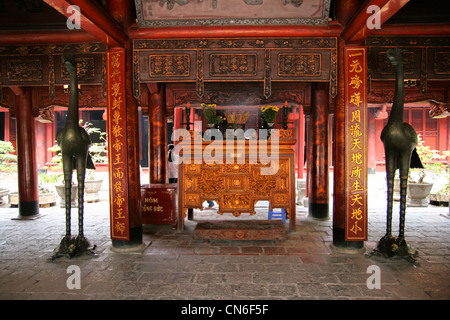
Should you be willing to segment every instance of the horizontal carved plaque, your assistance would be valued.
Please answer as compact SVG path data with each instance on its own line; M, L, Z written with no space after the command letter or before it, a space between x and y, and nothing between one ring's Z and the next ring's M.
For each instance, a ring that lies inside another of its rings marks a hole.
M436 74L449 75L450 73L450 52L448 51L446 52L435 52L434 57L434 73Z
M278 54L278 75L281 76L293 77L302 76L321 76L321 57L320 53L309 53L307 54L303 53L299 54L283 53Z
M9 81L20 82L26 82L43 81L43 70L42 61L39 59L28 59L24 60L7 60L7 78Z
M210 54L210 76L254 76L257 74L257 54Z
M77 69L77 77L78 81L89 81L94 79L95 77L95 62L94 58L78 57L76 58L75 58ZM61 58L61 78L64 80L70 80L70 77L66 67L65 66L63 61Z
M169 55L149 55L149 72L150 78L161 77L161 76L170 77L188 77L190 74L190 56L187 54L171 54Z

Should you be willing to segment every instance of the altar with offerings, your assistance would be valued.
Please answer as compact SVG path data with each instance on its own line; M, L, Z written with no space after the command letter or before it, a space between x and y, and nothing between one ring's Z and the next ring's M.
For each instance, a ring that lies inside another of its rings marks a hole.
M270 209L279 208L285 209L289 220L289 230L295 231L295 190L294 151L292 147L295 143L295 128L287 129L273 130L269 139L231 139L228 135L226 139L207 141L201 137L199 132L187 131L182 140L177 146L180 157L178 180L178 231L183 230L188 211L192 213L194 209L203 209L203 201L212 200L219 204L218 215L231 214L237 218L244 214L255 215L255 203L262 200L269 201Z

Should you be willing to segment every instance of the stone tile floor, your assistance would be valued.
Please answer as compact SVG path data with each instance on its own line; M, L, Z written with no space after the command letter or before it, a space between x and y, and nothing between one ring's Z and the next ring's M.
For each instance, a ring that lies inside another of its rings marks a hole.
M41 217L30 221L13 220L18 214L17 208L10 208L8 204L0 205L0 299L29 299L33 300L64 299L91 299L126 300L136 299L203 300L343 300L358 299L381 300L403 299L448 300L450 296L450 222L448 207L407 208L406 227L406 237L412 246L419 251L418 266L401 259L392 260L379 257L367 257L363 252L356 254L346 254L335 251L332 247L332 220L318 221L308 217L307 208L297 206L297 231L288 233L288 239L278 243L271 241L215 241L207 242L192 240L192 233L198 220L225 218L216 214L215 210L196 211L194 221L186 221L186 230L180 233L167 226L144 226L145 251L137 253L117 253L112 250L109 232L109 205L106 192L100 202L85 204L84 234L96 247L97 256L83 256L71 259L61 258L51 262L47 261L65 233L64 209L57 206L40 209ZM382 196L372 196L369 200L369 241L365 242L365 253L370 252L385 232L385 205ZM79 267L80 288L69 289L67 284L73 275L68 270L69 266ZM267 219L267 209L263 203L258 206L256 215L248 218ZM374 275L380 274L380 289L369 289L367 283L373 284ZM75 210L72 215L72 230L78 230ZM393 230L397 230L397 217L394 213ZM379 272L367 271L373 265Z

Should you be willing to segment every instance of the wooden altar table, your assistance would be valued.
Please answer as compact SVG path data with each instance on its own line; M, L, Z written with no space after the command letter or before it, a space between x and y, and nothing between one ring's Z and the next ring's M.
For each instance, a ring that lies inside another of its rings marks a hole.
M259 140L209 141L202 141L195 146L193 141L181 142L176 146L180 149L180 159L189 149L190 157L190 163L186 163L185 159L179 164L178 195L178 230L183 231L187 210L203 209L203 202L209 200L215 201L219 204L218 214L230 213L237 217L244 213L255 214L255 203L261 200L270 202L271 209L278 208L283 208L287 210L290 231L295 231L295 216L296 212L295 195L295 184L294 151L292 147L295 143L294 139L286 140L279 139L277 149L270 140L263 141ZM285 133L294 129L279 131L281 137L294 135ZM217 157L213 160L205 156L210 154Z

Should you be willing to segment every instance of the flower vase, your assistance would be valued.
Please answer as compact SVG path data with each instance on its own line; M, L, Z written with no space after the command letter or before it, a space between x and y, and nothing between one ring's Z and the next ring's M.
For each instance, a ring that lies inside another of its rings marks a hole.
M272 122L268 123L267 122L268 130L268 138L271 136L272 130L274 123Z

